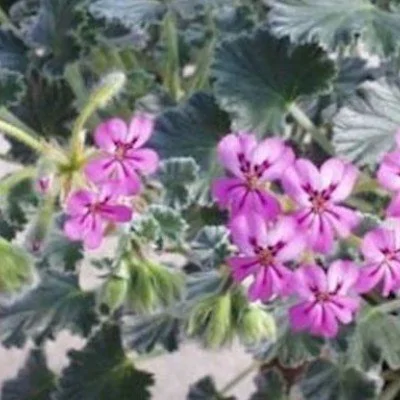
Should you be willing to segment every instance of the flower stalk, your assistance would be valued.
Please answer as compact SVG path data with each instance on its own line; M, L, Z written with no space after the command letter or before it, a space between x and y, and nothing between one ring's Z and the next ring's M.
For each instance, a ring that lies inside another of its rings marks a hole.
M309 132L312 137L321 147L326 153L330 154L334 154L334 150L332 145L328 139L315 125L305 113L301 110L297 104L293 103L288 108L289 112L299 125L307 131Z

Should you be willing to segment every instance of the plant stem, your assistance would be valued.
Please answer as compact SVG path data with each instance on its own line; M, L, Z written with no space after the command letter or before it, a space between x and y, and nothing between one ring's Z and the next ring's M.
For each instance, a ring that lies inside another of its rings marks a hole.
M396 299L382 304L376 307L375 308L376 311L379 311L385 313L390 313L396 311L400 311L400 299Z
M248 376L254 371L258 369L262 364L260 361L254 361L253 363L249 365L246 369L243 370L224 386L222 390L220 391L221 395L224 395L228 393L243 380Z
M334 154L334 150L331 144L328 139L314 124L304 112L294 103L289 106L288 111L301 127L302 127L311 134L312 138L316 141L325 152L329 154Z
M380 397L380 400L393 400L397 398L397 395L400 391L400 379L398 379L396 380L391 382L387 387Z
M23 130L14 126L3 120L0 120L0 132L8 136L13 138L29 147L39 153L45 152L45 146L37 139Z
M125 83L126 78L123 72L115 72L108 75L93 92L90 97L87 104L85 106L75 122L72 130L71 145L71 160L73 164L78 163L83 155L86 133L84 129L86 123L96 110L103 107L121 90Z
M25 167L10 174L4 177L0 182L0 195L5 195L11 188L15 186L22 181L26 179L34 177L36 173L36 168L32 167Z

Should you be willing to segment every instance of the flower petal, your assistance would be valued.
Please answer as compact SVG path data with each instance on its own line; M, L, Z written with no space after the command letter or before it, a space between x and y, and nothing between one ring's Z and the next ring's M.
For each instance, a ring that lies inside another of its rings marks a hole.
M307 329L311 325L311 321L310 312L312 308L312 303L306 302L302 302L304 303L297 304L289 309L289 319L291 327L295 331L299 331Z
M331 264L329 268L327 273L328 285L328 291L332 293L333 292L345 295L354 287L358 280L359 270L354 263L349 261L337 260Z
M113 172L115 168L115 160L113 156L103 155L88 162L85 167L84 171L87 178L93 182L101 182L107 180Z
M229 265L233 271L233 276L235 280L241 282L250 275L255 274L260 267L257 257L242 257L236 256L234 257L230 257L227 261Z
M330 197L334 201L342 201L350 195L358 178L359 173L356 167L348 163L344 163L341 159L333 158L327 161L322 165L321 169L322 189L332 189Z
M110 221L117 222L127 222L131 220L132 216L132 211L129 207L122 205L111 205L105 204L107 205L102 205L100 210L102 218Z
M213 199L223 208L228 208L231 204L234 199L239 197L240 199L245 195L247 191L242 180L237 178L218 178L213 181L211 189Z
M361 217L357 212L349 208L332 204L329 206L324 214L324 218L326 218L339 236L343 238L348 237L353 229L360 223Z
M243 155L247 161L250 161L250 155L253 150L257 144L255 136L246 134L237 135L235 134L229 134L222 139L219 143L217 149L218 158L221 164L233 174L238 177L242 177L242 172L240 168L239 155Z
M384 268L380 268L380 264L371 264L362 268L360 272L356 287L357 292L362 293L366 293L376 287L383 278L384 274Z
M121 119L117 118L113 118L104 122L98 126L95 132L94 137L95 142L99 148L100 148L111 153L115 151L117 142L123 142L126 136L127 132L127 124Z
M266 222L261 215L253 212L251 212L244 214L240 214L234 217L230 223L229 226L234 243L238 245L241 251L247 254L254 254L254 248L257 246L266 247L268 240L268 232Z
M327 278L325 273L323 269L315 265L306 265L301 267L294 272L293 288L295 292L301 297L305 299L314 299L316 290L318 292L327 292Z
M390 236L390 232L388 229L380 228L376 228L365 235L362 242L361 247L361 251L365 259L371 262L379 263L383 261L385 257L381 249L387 249L391 251L395 251L396 249L392 247L392 241Z
M400 191L400 151L394 151L396 152L391 152L385 155L384 159L381 163L377 173L377 178L379 182L382 186L388 190L396 192Z
M87 207L91 205L96 199L96 195L92 192L83 189L72 193L68 198L66 204L66 210L68 215L73 216L78 216L87 213Z
M400 217L400 192L398 192L392 199L386 211L386 216L389 217L396 217L396 218Z
M146 149L134 149L130 150L126 153L127 159L126 161L130 164L132 168L141 172L142 174L147 175L154 173L158 167L159 159L158 154L154 151L150 149L144 148Z
M124 143L132 143L134 148L138 149L144 145L149 139L154 129L154 119L150 115L139 113L134 116L131 121L127 133Z

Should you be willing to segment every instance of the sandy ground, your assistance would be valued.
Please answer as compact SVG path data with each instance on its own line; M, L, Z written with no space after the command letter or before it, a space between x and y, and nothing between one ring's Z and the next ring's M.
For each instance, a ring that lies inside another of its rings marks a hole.
M212 375L215 379L219 388L223 386L242 370L246 368L251 362L251 358L246 354L240 346L235 345L231 348L213 352L202 349L195 343L189 342L184 344L178 352L143 361L137 367L153 372L155 376L156 383L153 389L153 400L182 400L186 398L190 384L206 375ZM80 349L84 344L83 340L66 332L61 332L55 340L47 343L48 362L51 369L58 373L68 362L66 355L67 349ZM5 349L0 346L0 387L6 379L14 377L23 364L29 348L29 344L25 349ZM240 400L248 399L253 387L252 375L239 384L232 392ZM96 278L87 267L82 277L82 286L89 287L96 284ZM0 161L0 176L10 172L13 167ZM0 150L5 148L4 142L0 139ZM107 252L108 248L101 251Z

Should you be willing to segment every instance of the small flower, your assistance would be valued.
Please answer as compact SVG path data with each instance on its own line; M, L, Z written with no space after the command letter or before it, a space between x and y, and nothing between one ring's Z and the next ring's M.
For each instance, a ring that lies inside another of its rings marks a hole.
M53 180L51 176L45 176L38 178L35 182L35 188L38 193L42 195L44 195L48 193L49 191Z
M309 246L315 251L326 253L332 249L335 236L346 237L350 235L352 229L356 227L359 222L359 216L352 209L338 204L349 196L354 186L359 173L355 167L338 159L332 158L324 163L319 171L309 160L299 159L287 170L283 179L283 186L286 192L297 204L297 209L295 217L300 225L305 231L309 239Z
M113 118L99 125L95 133L95 142L102 152L98 157L92 160L86 165L85 172L87 176L92 182L98 183L115 182L120 193L128 195L135 194L140 190L140 182L139 173L145 175L153 173L157 169L158 163L158 156L153 150L142 147L151 135L154 123L152 119L147 116L139 114L134 117L129 126L121 119Z
M346 261L338 260L331 264L328 271L324 271L321 267L314 265L303 266L294 272L292 285L294 292L301 301L289 309L290 323L294 330L298 331L307 330L313 334L329 338L337 335L340 323L344 324L348 324L353 320L355 312L358 310L360 301L354 289L358 278L358 268L351 261Z
M400 225L395 225L390 228L379 227L366 234L361 245L361 251L365 260L365 267L361 269L358 287L360 292L367 292L379 284L382 284L382 294L387 297L391 292L400 288Z
M116 191L112 185L105 185L98 192L87 190L79 190L71 194L67 200L66 207L66 212L69 218L64 225L64 233L72 240L82 240L86 248L90 249L94 249L100 246L107 223L112 222L129 222L132 216L132 212L130 208L117 203Z
M250 213L240 215L233 219L230 225L233 240L239 249L239 254L228 259L228 263L233 270L233 276L238 281L242 281L251 275L254 279L249 289L249 296L251 300L269 300L275 295L284 294L292 271L286 267L285 263L294 259L301 254L305 247L304 238L299 234L296 221L290 217L283 217L277 221L275 225L269 226L267 222L260 214Z
M273 138L265 140L258 144L254 136L249 134L230 134L221 140L218 146L218 156L221 164L234 176L215 180L212 189L213 196L221 207L230 208L232 215L249 210L256 211L270 218L276 217L280 211L280 206L278 201L268 190L269 181L279 180L285 170L294 161L294 155L291 149L286 146L282 140Z

